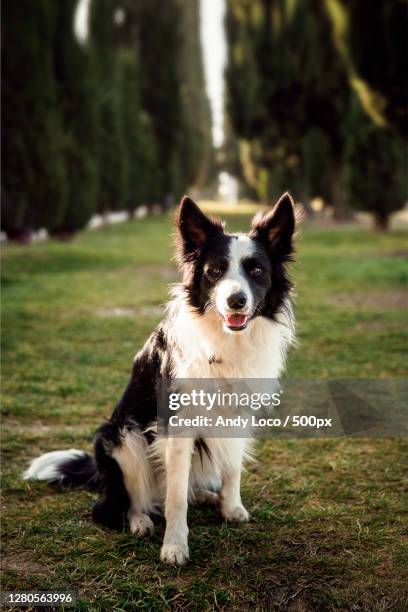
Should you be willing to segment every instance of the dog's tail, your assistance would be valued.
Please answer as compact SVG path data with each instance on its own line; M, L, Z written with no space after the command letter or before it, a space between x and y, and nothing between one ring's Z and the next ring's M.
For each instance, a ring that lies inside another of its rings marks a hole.
M94 457L90 453L75 449L61 451L55 451L44 454L32 461L29 467L23 474L23 478L27 480L31 479L43 481L69 489L82 488L92 491L98 491L100 488L100 477Z

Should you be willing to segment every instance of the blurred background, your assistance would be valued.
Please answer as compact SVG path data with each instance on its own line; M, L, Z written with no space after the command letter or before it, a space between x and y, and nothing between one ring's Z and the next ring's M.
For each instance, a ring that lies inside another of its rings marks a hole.
M387 230L391 213L403 208L407 195L407 53L408 9L405 0L385 0L374 3L355 0L39 0L3 1L2 39L3 121L2 236L27 242L39 230L65 239L89 224L96 226L114 212L118 220L168 209L187 191L198 199L231 203L247 200L270 205L282 191L290 189L309 215L339 221L350 220L355 212L369 211L377 230Z

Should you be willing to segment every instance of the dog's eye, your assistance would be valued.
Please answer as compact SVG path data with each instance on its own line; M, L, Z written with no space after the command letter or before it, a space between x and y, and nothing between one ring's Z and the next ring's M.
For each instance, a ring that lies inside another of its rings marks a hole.
M213 267L209 267L207 271L209 275L215 278L217 278L221 276L222 275L222 271L219 267L215 266L211 266Z
M254 266L249 270L249 274L253 277L258 277L262 275L263 273L263 269L259 266Z

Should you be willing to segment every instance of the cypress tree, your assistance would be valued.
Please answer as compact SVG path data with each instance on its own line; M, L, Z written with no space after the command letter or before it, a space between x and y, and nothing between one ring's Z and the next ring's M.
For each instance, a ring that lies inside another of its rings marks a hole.
M74 17L78 0L65 0L57 4L58 17L55 44L55 69L59 107L62 114L65 132L65 161L68 180L68 204L63 221L57 229L58 234L71 234L84 226L95 211L98 185L98 172L96 155L97 125L96 105L92 85L91 64L89 50L78 42L73 31Z
M264 156L265 150L261 143L259 138L266 126L266 117L264 111L264 101L262 96L260 68L256 58L256 48L260 38L264 9L260 0L256 0L252 3L248 0L228 0L225 23L228 43L228 60L226 70L227 94L227 110L229 118L227 135L230 141L234 140L230 132L235 132L238 141L237 145L239 160L236 166L242 170L242 176L245 181L258 197L266 201L270 198L269 187L268 164Z
M160 171L159 158L156 138L152 121L149 115L144 111L142 111L140 119L141 138L143 145L143 151L140 159L141 165L140 174L143 178L143 183L141 186L142 195L140 200L148 205L160 203L162 196L160 182Z
M296 51L296 68L295 72L299 79L299 91L301 119L298 123L298 133L301 140L300 158L302 178L306 195L309 199L321 195L334 206L335 217L341 218L348 215L343 196L343 174L342 169L345 132L344 127L349 101L349 89L348 74L335 46L331 22L321 0L311 0L307 3L303 2L297 3L289 30L293 47Z
M166 205L174 203L186 189L187 183L182 168L183 112L181 96L180 66L181 40L181 9L177 0L144 0L140 1L139 28L140 53L143 58L142 69L142 87L143 105L152 120L158 145L161 180L162 201Z
M122 11L124 18L115 32L116 45L139 49L140 62L141 102L147 122L151 124L154 138L151 142L151 151L156 150L158 165L155 187L159 189L161 202L172 203L189 185L203 186L212 163L211 119L209 103L206 95L199 27L199 0L140 0L136 3L132 0L116 0L116 7Z
M200 30L200 21L199 0L182 0L181 5L182 16L181 23L180 75L181 81L181 97L184 125L181 146L182 164L185 180L188 186L203 186L208 175L212 152L211 116L209 101L206 93Z
M35 3L25 0L17 2L8 0L3 4L2 43L2 64L3 76L2 99L4 116L3 149L3 206L2 225L11 237L19 237L32 229L45 227L51 231L60 225L64 217L66 204L66 179L64 165L64 145L59 113L57 107L53 60L54 42L56 22L55 3L50 0L39 0Z
M408 11L406 2L402 0L383 0L379 2L367 2L363 0L354 0L345 2L347 8L348 16L347 45L353 65L359 77L367 83L373 91L374 97L373 103L384 117L387 123L396 129L403 138L408 138L408 89L407 85L408 63L408 55L406 45L408 26Z
M138 204L152 204L160 198L157 187L157 153L150 123L141 107L140 82L140 70L136 52L129 48L122 48L119 52L119 61L122 123L124 134L125 154L128 161L128 171L126 177L126 197L125 204L127 209L132 212Z
M282 188L302 192L305 199L318 195L326 195L339 206L335 192L327 193L329 184L338 184L344 139L342 120L348 101L348 84L346 71L336 52L331 34L331 25L320 0L311 0L307 3L297 0L228 0L227 31L229 43L229 67L227 71L229 110L233 125L240 139L241 156L245 173L262 198L273 199ZM318 173L315 167L320 159L326 161Z
M387 231L389 223L389 217L391 213L401 208L407 196L406 189L406 177L404 171L404 147L401 139L394 129L387 126L377 126L365 112L357 95L354 93L350 109L348 121L348 135L345 153L346 175L346 189L350 207L359 210L367 210L373 214L375 222L375 228L380 231Z
M319 128L313 127L307 130L301 141L301 156L303 177L304 179L306 196L309 200L316 197L322 197L326 199L330 199L331 193L330 184L331 180L330 171L331 167L330 160L332 152L329 139L324 131ZM342 163L339 159L338 164Z
M408 56L405 52L408 12L405 3L398 0L385 0L379 3L367 3L362 0L334 2L336 10L329 11L336 30L337 42L354 91L348 116L345 157L346 175L346 188L349 204L355 208L369 210L374 216L376 229L387 230L390 213L403 205L406 198L406 181L403 177L406 172L406 139L408 135L408 91L406 80ZM336 17L342 9L345 27L340 28L336 22ZM328 7L333 9L333 3L327 3Z
M239 1L229 0L227 4L226 20L225 20L228 43L228 61L226 69L226 79L228 88L227 97L227 110L233 126L239 138L249 141L255 139L262 124L262 111L263 101L261 97L261 88L259 66L255 56L256 46L260 36L261 21L263 16L261 2L256 0L252 6L248 0Z
M183 141L185 137L183 130L185 126L181 93L181 80L180 73L182 40L181 29L181 6L178 0L141 0L137 3L122 0L121 4L125 9L129 26L127 31L130 39L136 34L142 60L140 65L141 79L142 106L151 120L157 145L159 168L159 183L162 203L167 205L178 199L187 186L187 179L183 167Z
M123 208L126 202L127 162L124 145L120 101L120 83L119 79L117 55L114 38L114 12L115 4L113 0L98 0L91 3L90 22L90 43L92 55L94 80L93 86L96 99L98 118L98 152L99 180L98 209L102 212Z

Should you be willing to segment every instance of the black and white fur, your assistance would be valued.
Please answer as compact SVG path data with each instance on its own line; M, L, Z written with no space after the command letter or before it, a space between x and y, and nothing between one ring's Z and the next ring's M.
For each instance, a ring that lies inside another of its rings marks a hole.
M99 428L95 438L93 455L77 450L50 452L34 460L23 476L28 479L38 479L72 488L81 487L100 492L100 498L93 507L93 517L96 522L111 528L121 529L128 525L134 534L142 536L152 533L154 527L150 515L164 507L166 527L160 559L171 564L183 564L189 557L187 515L188 503L205 502L219 506L226 521L247 521L249 516L241 501L240 490L241 469L250 448L249 439L180 438L157 435L156 384L159 378L277 378L282 373L287 350L294 339L294 325L290 297L291 287L286 268L292 257L295 222L294 206L290 195L286 192L269 214L254 218L249 234L227 234L220 223L205 216L190 198L182 198L177 217L177 254L183 278L168 305L167 315L135 357L129 383L110 419Z

